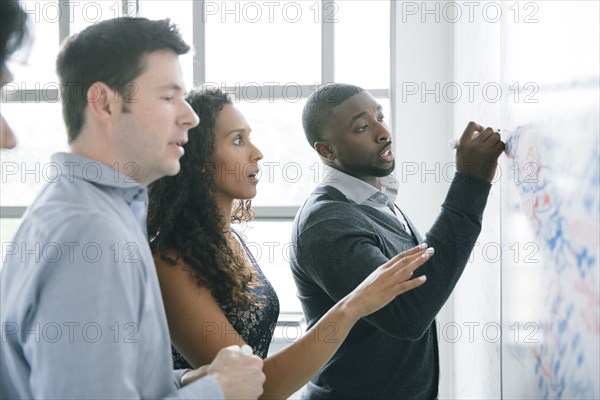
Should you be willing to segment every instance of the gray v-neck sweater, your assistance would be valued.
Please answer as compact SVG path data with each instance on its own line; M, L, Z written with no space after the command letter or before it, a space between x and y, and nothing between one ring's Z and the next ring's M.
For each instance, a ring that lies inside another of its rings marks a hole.
M423 240L407 217L413 236L401 229L398 220L367 205L360 205L348 200L339 190L320 184L311 194L296 216L292 232L291 267L309 329L313 326L333 305L360 284L372 271L395 255L423 241L435 248L435 255L415 272L415 276L427 274L427 283L399 296L387 306L357 323L335 355L309 383L303 397L311 399L429 399L437 397L439 366L435 317L448 298L464 269L481 229L482 217L491 185L482 179L456 173L439 215ZM318 340L337 340L334 326L329 335Z

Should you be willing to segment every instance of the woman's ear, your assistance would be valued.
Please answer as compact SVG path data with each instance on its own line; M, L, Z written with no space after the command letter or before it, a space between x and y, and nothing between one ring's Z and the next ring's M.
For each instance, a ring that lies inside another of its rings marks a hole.
M200 172L204 174L214 174L216 170L216 168L214 162L210 161L212 162L206 162L202 165L201 170Z

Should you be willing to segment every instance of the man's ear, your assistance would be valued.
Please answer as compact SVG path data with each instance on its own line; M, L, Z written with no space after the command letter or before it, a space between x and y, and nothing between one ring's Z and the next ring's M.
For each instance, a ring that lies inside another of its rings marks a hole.
M321 157L325 159L330 161L334 161L335 159L335 155L333 151L333 148L330 142L322 141L318 141L314 143L314 148Z
M88 89L86 94L87 98L87 104L90 112L94 118L103 121L108 121L114 114L118 106L121 107L119 94L114 91L106 84L102 82L94 82Z

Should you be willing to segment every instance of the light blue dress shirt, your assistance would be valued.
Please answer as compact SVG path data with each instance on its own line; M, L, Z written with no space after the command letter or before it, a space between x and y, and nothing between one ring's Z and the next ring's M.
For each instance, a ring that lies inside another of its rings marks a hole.
M223 393L217 381L209 376L180 389L178 384L182 371L173 371L168 327L155 267L146 236L147 189L131 178L103 164L74 154L60 153L54 155L48 169L57 171L27 210L12 242L5 244L5 258L1 273L0 310L1 330L0 353L0 398L34 398L75 399L186 398L223 399Z

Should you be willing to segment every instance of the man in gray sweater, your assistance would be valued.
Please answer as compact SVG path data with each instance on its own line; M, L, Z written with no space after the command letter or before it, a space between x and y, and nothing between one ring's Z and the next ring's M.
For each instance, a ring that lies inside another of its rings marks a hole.
M435 317L451 293L463 270L480 231L483 213L499 157L505 147L498 133L473 122L469 123L460 140L456 154L457 170L437 220L423 238L408 219L394 203L398 190L397 182L391 175L395 165L392 149L392 136L383 118L381 107L369 93L356 86L343 84L330 84L319 89L309 99L303 111L303 125L307 139L329 170L324 180L310 195L296 216L292 233L291 266L309 328L335 303L353 289L372 271L395 255L423 241L436 249L436 255L418 270L418 274L428 276L426 284L399 297L384 308L358 322L333 358L308 385L304 397L310 399L432 399L437 397L439 366ZM335 340L335 331L333 327L331 340Z

